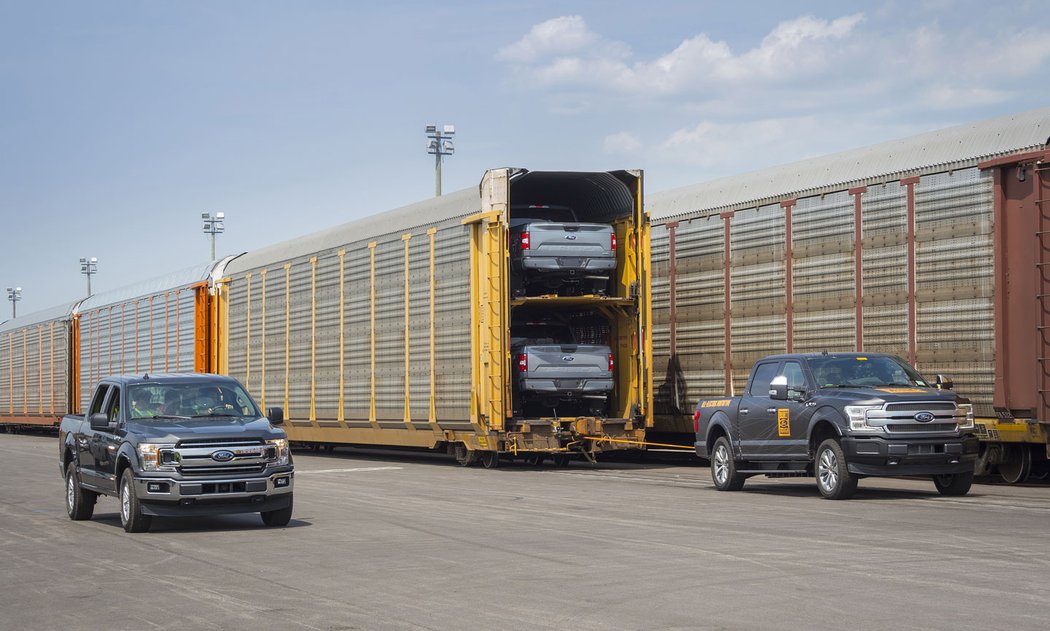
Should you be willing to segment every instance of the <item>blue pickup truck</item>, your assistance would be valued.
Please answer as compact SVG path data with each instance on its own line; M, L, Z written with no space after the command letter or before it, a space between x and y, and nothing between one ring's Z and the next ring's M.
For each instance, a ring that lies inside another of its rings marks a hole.
M103 379L95 388L87 414L64 416L59 429L59 467L65 479L66 511L72 520L89 520L100 495L115 496L119 499L121 524L127 532L148 531L154 517L189 516L258 512L267 526L286 526L290 521L293 503L293 466L286 433L275 425L283 423L283 409L273 407L266 418L242 385L231 377L206 374L167 374L163 375L115 376Z
M951 391L951 380L939 375L932 383L900 358L878 353L824 353L772 355L755 363L742 396L699 400L694 417L697 455L709 459L715 488L724 491L740 490L747 478L758 474L773 477L815 476L820 493L827 499L846 499L854 494L859 479L868 476L931 476L938 491L945 495L966 495L971 487L978 448L971 402Z

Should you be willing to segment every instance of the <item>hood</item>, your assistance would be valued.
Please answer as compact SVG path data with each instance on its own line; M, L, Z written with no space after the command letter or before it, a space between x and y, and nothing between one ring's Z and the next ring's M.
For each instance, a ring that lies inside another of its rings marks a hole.
M908 402L913 401L962 403L968 401L952 391L933 388L927 388L914 386L849 386L847 387L823 388L818 390L821 396L859 400L878 400L884 402Z
M272 426L267 419L242 417L224 418L220 416L195 419L159 418L154 420L130 422L127 426L127 431L140 437L146 441L164 439L169 442L187 439L213 438L218 439L273 439L286 437L285 432Z

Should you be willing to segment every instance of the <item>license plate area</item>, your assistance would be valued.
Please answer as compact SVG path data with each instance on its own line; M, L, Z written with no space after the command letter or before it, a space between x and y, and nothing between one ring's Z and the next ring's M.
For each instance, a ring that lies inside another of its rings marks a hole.
M945 453L945 445L943 444L921 443L923 444L910 444L908 447L908 455L932 455Z

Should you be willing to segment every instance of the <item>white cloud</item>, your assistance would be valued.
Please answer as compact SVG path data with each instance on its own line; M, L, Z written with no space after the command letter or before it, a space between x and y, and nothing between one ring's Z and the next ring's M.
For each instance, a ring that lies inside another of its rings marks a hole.
M642 148L642 142L639 137L632 133L628 132L621 132L606 136L603 146L606 153L616 155L636 155Z
M619 56L628 54L626 47L622 44L603 40L589 29L581 16L562 16L534 25L526 35L516 42L501 49L497 55L497 59L513 63L528 63L555 56L569 55L574 53Z

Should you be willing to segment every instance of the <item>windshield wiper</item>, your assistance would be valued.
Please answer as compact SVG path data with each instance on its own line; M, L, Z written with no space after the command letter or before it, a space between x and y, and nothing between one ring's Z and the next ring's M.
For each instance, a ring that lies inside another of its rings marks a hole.
M234 414L218 413L214 414L208 413L210 414L200 414L192 416L191 418L198 418L221 417L225 417L232 418L239 417L243 416L238 414Z
M154 420L163 419L174 419L187 420L191 418L187 416L173 415L154 415L150 417L142 417L145 418L150 418Z

